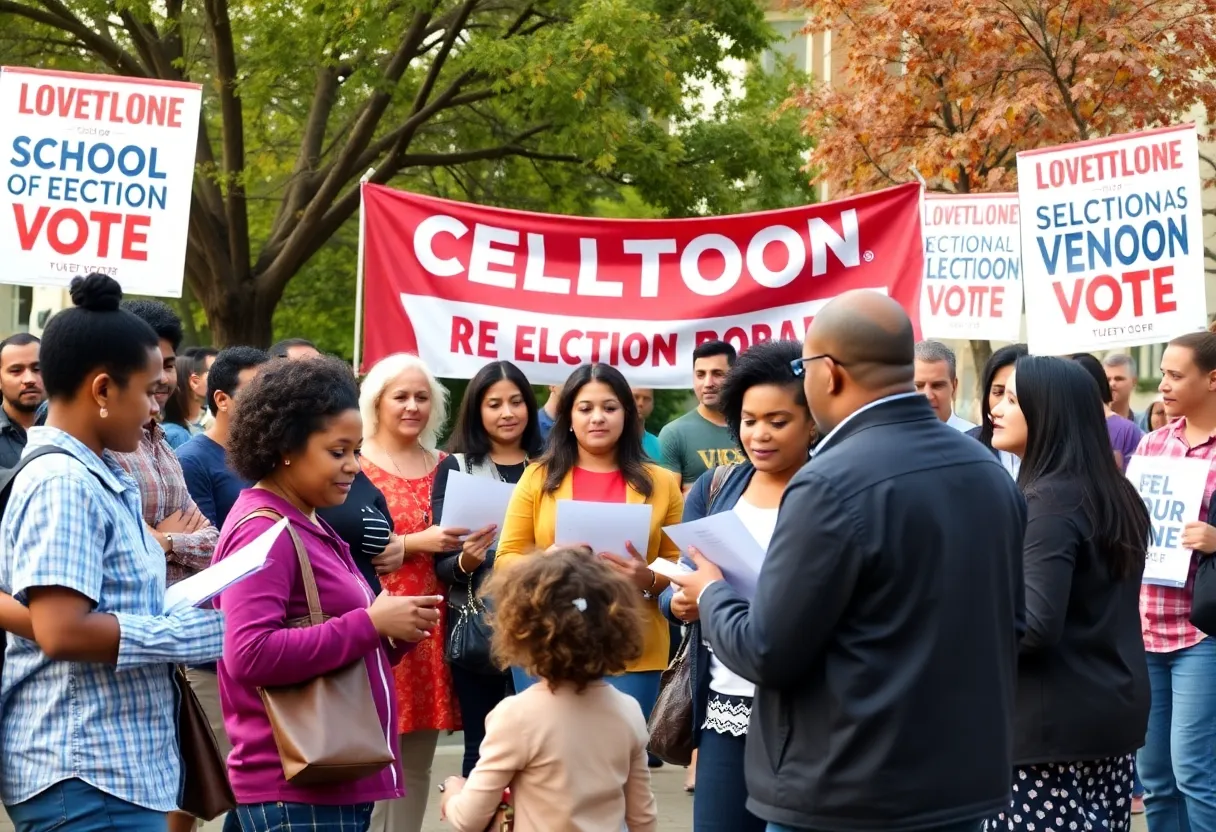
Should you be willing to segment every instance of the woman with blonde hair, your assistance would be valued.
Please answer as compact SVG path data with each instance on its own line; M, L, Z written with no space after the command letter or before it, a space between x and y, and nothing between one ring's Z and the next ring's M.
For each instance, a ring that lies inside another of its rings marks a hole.
M360 398L363 426L362 469L387 500L395 534L403 536L405 553L401 568L380 578L385 590L394 595L416 596L444 594L434 567L434 554L458 549L468 529L443 528L433 523L431 508L435 470L445 455L436 449L437 438L447 415L447 392L419 357L409 354L393 354L375 364L363 382ZM404 798L377 803L370 828L376 832L421 832L430 786L430 771L439 733L461 728L449 670L444 660L443 619L434 632L396 666L399 744L406 791Z

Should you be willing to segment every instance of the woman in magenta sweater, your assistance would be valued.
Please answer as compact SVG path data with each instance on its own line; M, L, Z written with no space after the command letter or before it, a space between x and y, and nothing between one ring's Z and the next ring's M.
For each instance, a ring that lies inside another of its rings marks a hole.
M271 527L274 519L248 516L265 509L288 519L303 544L314 573L325 623L297 629L287 623L308 616L308 607L292 536L282 534L271 549L264 568L221 594L216 604L226 615L224 650L218 669L225 728L234 747L228 759L230 779L239 804L236 813L244 832L303 832L367 832L373 802L403 796L402 776L398 760L373 775L351 782L306 786L287 782L259 688L305 683L362 659L367 669L374 705L385 734L386 748L394 749L396 719L392 667L409 644L427 636L438 621L437 598L375 596L352 559L347 545L316 514L316 509L342 504L360 468L355 454L362 437L357 388L349 368L333 359L278 363L263 372L243 391L227 449L228 461L242 477L257 484L242 492L226 521L214 559L221 560Z

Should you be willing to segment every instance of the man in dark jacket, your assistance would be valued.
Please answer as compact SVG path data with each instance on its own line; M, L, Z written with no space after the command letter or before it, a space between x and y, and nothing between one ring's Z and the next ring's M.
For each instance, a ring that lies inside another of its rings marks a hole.
M685 593L698 597L703 631L717 657L730 669L757 684L747 747L748 808L777 831L977 830L1007 804L1011 773L1011 733L1019 624L1022 614L1022 550L1026 507L1011 478L987 450L941 422L913 385L914 335L910 320L896 302L874 292L849 292L824 307L810 327L801 364L812 414L824 439L787 488L754 598L749 603L724 581L716 567L697 556L698 573L681 579Z

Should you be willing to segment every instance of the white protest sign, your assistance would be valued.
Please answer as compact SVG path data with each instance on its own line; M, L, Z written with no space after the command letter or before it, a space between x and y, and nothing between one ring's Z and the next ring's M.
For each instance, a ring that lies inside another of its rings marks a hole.
M1185 125L1017 154L1021 213L1021 247L1029 349L1036 354L1057 355L1163 342L1184 333L1206 329L1204 257L1198 145L1195 125Z
M128 294L181 297L202 87L192 84L0 66L0 252L5 266L0 272L0 283L67 287L74 277L97 271L114 277Z
M1190 570L1192 551L1181 547L1182 532L1186 524L1199 520L1210 463L1199 459L1133 456L1128 464L1126 475L1143 499L1150 513L1151 533L1142 582L1175 587L1184 587Z
M922 334L927 338L1019 341L1022 304L1019 246L1019 207L1017 194L999 194L925 195L923 230L925 252L925 269L920 307Z

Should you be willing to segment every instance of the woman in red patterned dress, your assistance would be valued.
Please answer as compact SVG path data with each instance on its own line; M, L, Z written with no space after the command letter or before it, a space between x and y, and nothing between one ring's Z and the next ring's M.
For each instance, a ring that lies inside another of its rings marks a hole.
M404 536L406 555L401 569L381 578L384 589L395 595L443 595L434 567L433 554L457 549L468 530L438 527L432 523L431 507L434 472L443 455L436 450L436 437L446 418L447 393L417 355L396 354L379 361L371 370L363 384L360 400L364 429L362 469L384 495L392 515L395 533ZM430 786L430 772L439 732L460 729L458 709L444 652L445 623L442 616L434 632L405 657L395 668L399 715L400 758L404 769L406 794L399 800L378 803L373 814L370 832L421 832Z

